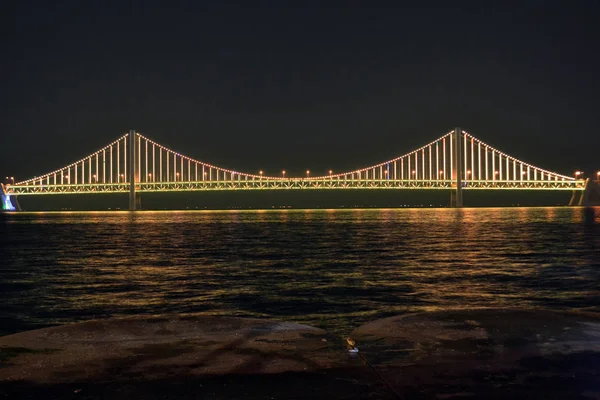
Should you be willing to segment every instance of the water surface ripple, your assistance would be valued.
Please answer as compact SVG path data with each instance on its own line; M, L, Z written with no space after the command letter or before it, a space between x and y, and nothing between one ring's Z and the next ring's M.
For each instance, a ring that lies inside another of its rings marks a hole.
M7 213L0 215L0 241L2 252L0 267L0 335L33 328L90 319L117 316L195 313L232 316L269 317L311 324L344 335L362 323L394 314L428 310L498 306L536 308L600 310L600 208L551 207L537 208L305 210L157 212Z

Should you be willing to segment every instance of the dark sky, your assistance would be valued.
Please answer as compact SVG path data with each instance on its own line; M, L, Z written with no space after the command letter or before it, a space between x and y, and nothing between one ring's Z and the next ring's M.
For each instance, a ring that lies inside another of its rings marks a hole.
M339 171L369 165L404 153L460 126L486 142L521 159L557 172L571 174L580 167L589 173L600 169L599 99L600 93L600 1L541 2L414 2L204 1L187 2L169 1L114 2L72 1L14 1L3 5L1 20L0 128L2 133L1 177L14 174L18 180L53 170L88 154L131 129L194 158L241 171L277 174L282 168L292 171Z

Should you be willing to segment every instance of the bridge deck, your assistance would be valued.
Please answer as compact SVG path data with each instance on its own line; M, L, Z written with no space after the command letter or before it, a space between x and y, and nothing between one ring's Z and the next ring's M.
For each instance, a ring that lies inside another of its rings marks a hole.
M180 182L141 182L136 185L136 191L141 193L148 192L205 191L244 190L280 190L305 189L309 190L356 189L405 189L436 190L457 188L454 180L392 180L324 179L311 179L289 178L287 179L273 179L202 181ZM128 182L122 183L72 184L52 184L6 185L7 194L18 195L64 194L91 193L129 193L130 186ZM528 181L471 180L463 182L463 190L470 190L585 190L585 181L581 180L564 181L560 180Z

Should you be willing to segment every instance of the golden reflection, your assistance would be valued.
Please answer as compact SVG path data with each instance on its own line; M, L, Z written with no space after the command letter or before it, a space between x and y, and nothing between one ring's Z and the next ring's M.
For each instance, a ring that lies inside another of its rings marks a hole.
M599 245L600 208L573 207L539 208L392 209L228 211L44 213L9 214L0 222L20 225L7 227L1 243L4 254L0 274L6 318L27 318L34 323L46 323L50 319L68 322L73 320L136 314L189 313L271 317L300 321L343 331L383 315L415 311L494 306L507 307L528 307L541 306L577 307L583 304L597 307L597 257Z

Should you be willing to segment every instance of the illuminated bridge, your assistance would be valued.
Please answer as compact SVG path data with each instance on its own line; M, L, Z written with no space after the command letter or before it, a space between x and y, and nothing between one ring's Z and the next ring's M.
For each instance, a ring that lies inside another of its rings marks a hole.
M462 191L467 190L573 190L572 204L584 204L588 202L590 181L571 177L546 170L517 159L485 143L461 129L457 128L411 152L381 163L341 173L330 171L324 175L312 176L308 170L305 177L290 177L283 170L280 176L267 176L261 171L257 173L246 173L209 164L176 152L134 131L130 132L91 154L69 165L21 182L12 182L2 186L3 210L14 209L11 197L57 194L129 193L129 209L136 210L138 193L159 192L223 190L281 190L380 189L403 190L413 189L446 190L451 192L452 206L462 207Z

